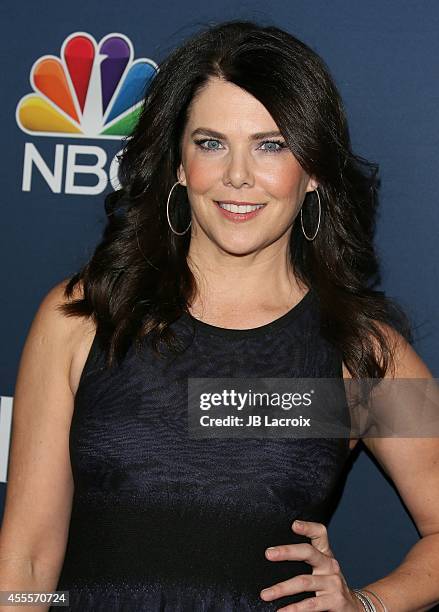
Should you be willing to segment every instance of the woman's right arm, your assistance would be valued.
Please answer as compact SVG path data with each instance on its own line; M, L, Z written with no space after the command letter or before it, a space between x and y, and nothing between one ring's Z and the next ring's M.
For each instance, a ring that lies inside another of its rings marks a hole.
M55 591L64 558L67 541L73 492L73 484L69 456L69 431L75 398L69 384L69 374L81 319L66 316L56 310L56 306L66 301L62 294L65 280L49 291L41 303L30 328L21 356L13 401L12 433L4 514L0 534L0 591ZM2 606L2 610L25 610L23 606ZM49 605L31 606L35 612L48 610Z

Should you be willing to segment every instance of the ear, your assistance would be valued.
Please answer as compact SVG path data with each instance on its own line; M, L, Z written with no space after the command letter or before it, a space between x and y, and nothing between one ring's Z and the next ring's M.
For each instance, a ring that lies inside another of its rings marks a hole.
M313 177L310 177L307 183L306 190L306 192L310 192L316 190L319 185L318 181Z
M181 163L177 171L177 179L182 185L187 186L186 175L183 166L183 164Z

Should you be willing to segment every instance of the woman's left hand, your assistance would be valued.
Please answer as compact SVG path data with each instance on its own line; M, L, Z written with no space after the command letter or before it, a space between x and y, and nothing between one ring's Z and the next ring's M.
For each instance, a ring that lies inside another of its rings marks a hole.
M284 596L295 594L306 591L315 591L316 596L301 601L278 609L277 612L296 612L308 610L327 612L351 612L364 610L363 606L349 588L337 562L330 548L326 526L320 523L301 520L302 528L294 521L291 526L292 530L310 538L312 543L306 543L279 545L266 550L266 556L270 561L291 560L302 560L313 566L312 574L300 575L274 585L261 591L261 598L268 602Z

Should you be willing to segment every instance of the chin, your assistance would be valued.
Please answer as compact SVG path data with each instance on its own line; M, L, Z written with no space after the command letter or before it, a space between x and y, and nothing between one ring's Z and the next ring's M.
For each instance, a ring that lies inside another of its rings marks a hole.
M235 241L228 240L224 241L218 241L217 244L220 249L232 255L239 256L243 256L257 251L261 249L264 245L258 243L247 241L242 240Z

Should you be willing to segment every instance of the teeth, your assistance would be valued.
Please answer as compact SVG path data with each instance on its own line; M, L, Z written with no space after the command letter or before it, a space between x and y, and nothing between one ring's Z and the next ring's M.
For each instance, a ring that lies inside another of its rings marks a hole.
M241 205L239 206L234 204L230 204L218 202L219 206L224 209L230 212L243 214L246 213L251 212L260 208L264 205L263 204L259 205Z

